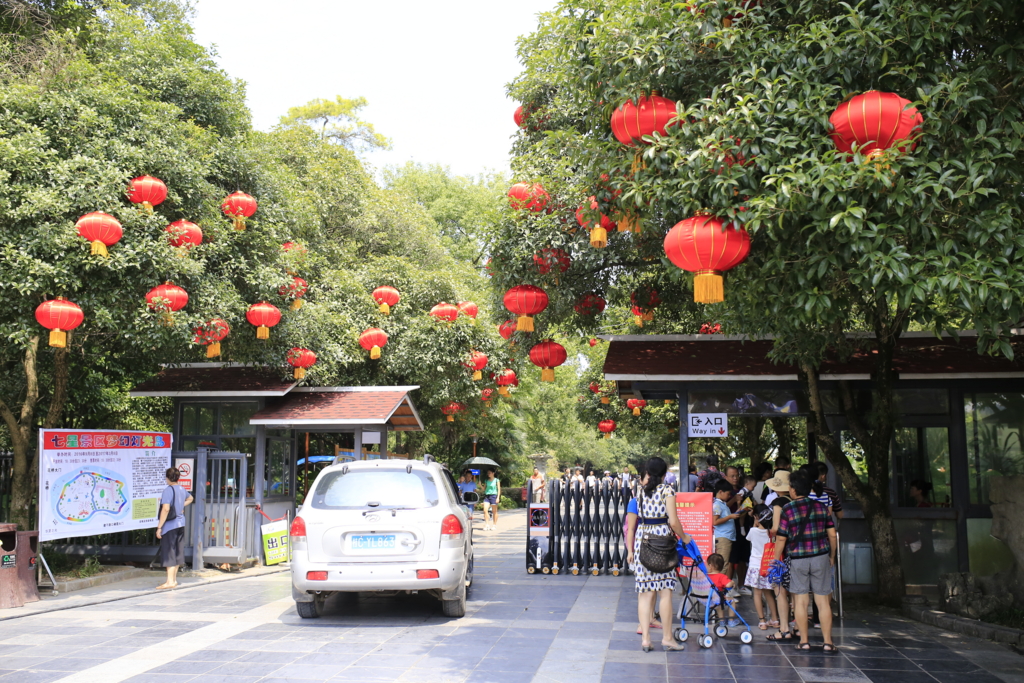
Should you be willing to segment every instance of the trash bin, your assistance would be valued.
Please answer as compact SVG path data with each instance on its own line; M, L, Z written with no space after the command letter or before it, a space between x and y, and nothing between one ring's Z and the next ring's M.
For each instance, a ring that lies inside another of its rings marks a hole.
M17 561L17 526L13 524L0 524L0 609L4 608L21 607L24 603L19 585Z
M17 555L16 564L18 571L19 587L21 591L22 599L24 603L39 601L38 584L37 579L38 531L17 531Z

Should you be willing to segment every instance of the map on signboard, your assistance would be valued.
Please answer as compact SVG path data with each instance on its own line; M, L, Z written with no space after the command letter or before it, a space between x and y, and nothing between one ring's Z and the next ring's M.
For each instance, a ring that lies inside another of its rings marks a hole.
M54 508L59 518L71 523L84 523L96 515L107 515L115 519L124 516L128 510L128 499L125 492L125 483L119 479L119 475L104 469L95 467L76 471L57 481L51 492Z
M728 436L728 414L724 413L691 413L687 415L688 425L688 437L710 437L723 438Z

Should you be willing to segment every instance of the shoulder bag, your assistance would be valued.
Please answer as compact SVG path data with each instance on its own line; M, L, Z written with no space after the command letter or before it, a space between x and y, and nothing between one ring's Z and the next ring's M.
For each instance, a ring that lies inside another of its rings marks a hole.
M650 535L646 531L640 545L639 562L650 571L654 573L669 573L677 566L679 560L674 533L666 536ZM650 520L640 516L640 524L659 523L663 519L667 524L667 518L657 518ZM643 511L643 505L641 500L638 509L639 513ZM647 492L642 492L645 500Z
M170 485L167 487L171 492L171 500L169 504L169 509L168 514L165 520L165 523L176 519L178 515L176 508L176 491L174 485Z

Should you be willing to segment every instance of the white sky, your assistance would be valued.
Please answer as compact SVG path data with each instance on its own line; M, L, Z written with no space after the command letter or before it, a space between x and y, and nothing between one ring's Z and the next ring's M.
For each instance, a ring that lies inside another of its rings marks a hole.
M557 0L518 0L512 4L487 0L436 0L429 2L406 0L196 0L195 30L198 43L215 47L221 68L247 83L248 101L257 129L269 129L287 109L316 98L365 97L370 101L362 116L393 142L393 151L372 153L365 158L376 167L413 161L448 165L454 173L469 175L488 170L507 170L510 138L516 130L512 117L516 104L505 97L505 87L521 70L515 51L515 38L534 31L537 13L553 9Z

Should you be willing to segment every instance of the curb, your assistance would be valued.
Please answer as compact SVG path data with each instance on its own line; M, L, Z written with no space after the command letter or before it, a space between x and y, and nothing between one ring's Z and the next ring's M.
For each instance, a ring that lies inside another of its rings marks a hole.
M61 593L71 592L131 579L143 577L149 575L149 570L129 567L122 567L112 571L86 578L57 581L54 589Z
M981 621L953 615L918 605L910 605L904 604L902 610L904 615L910 618L932 626L970 636L1012 645L1019 647L1024 647L1024 630L1017 629L991 624Z

